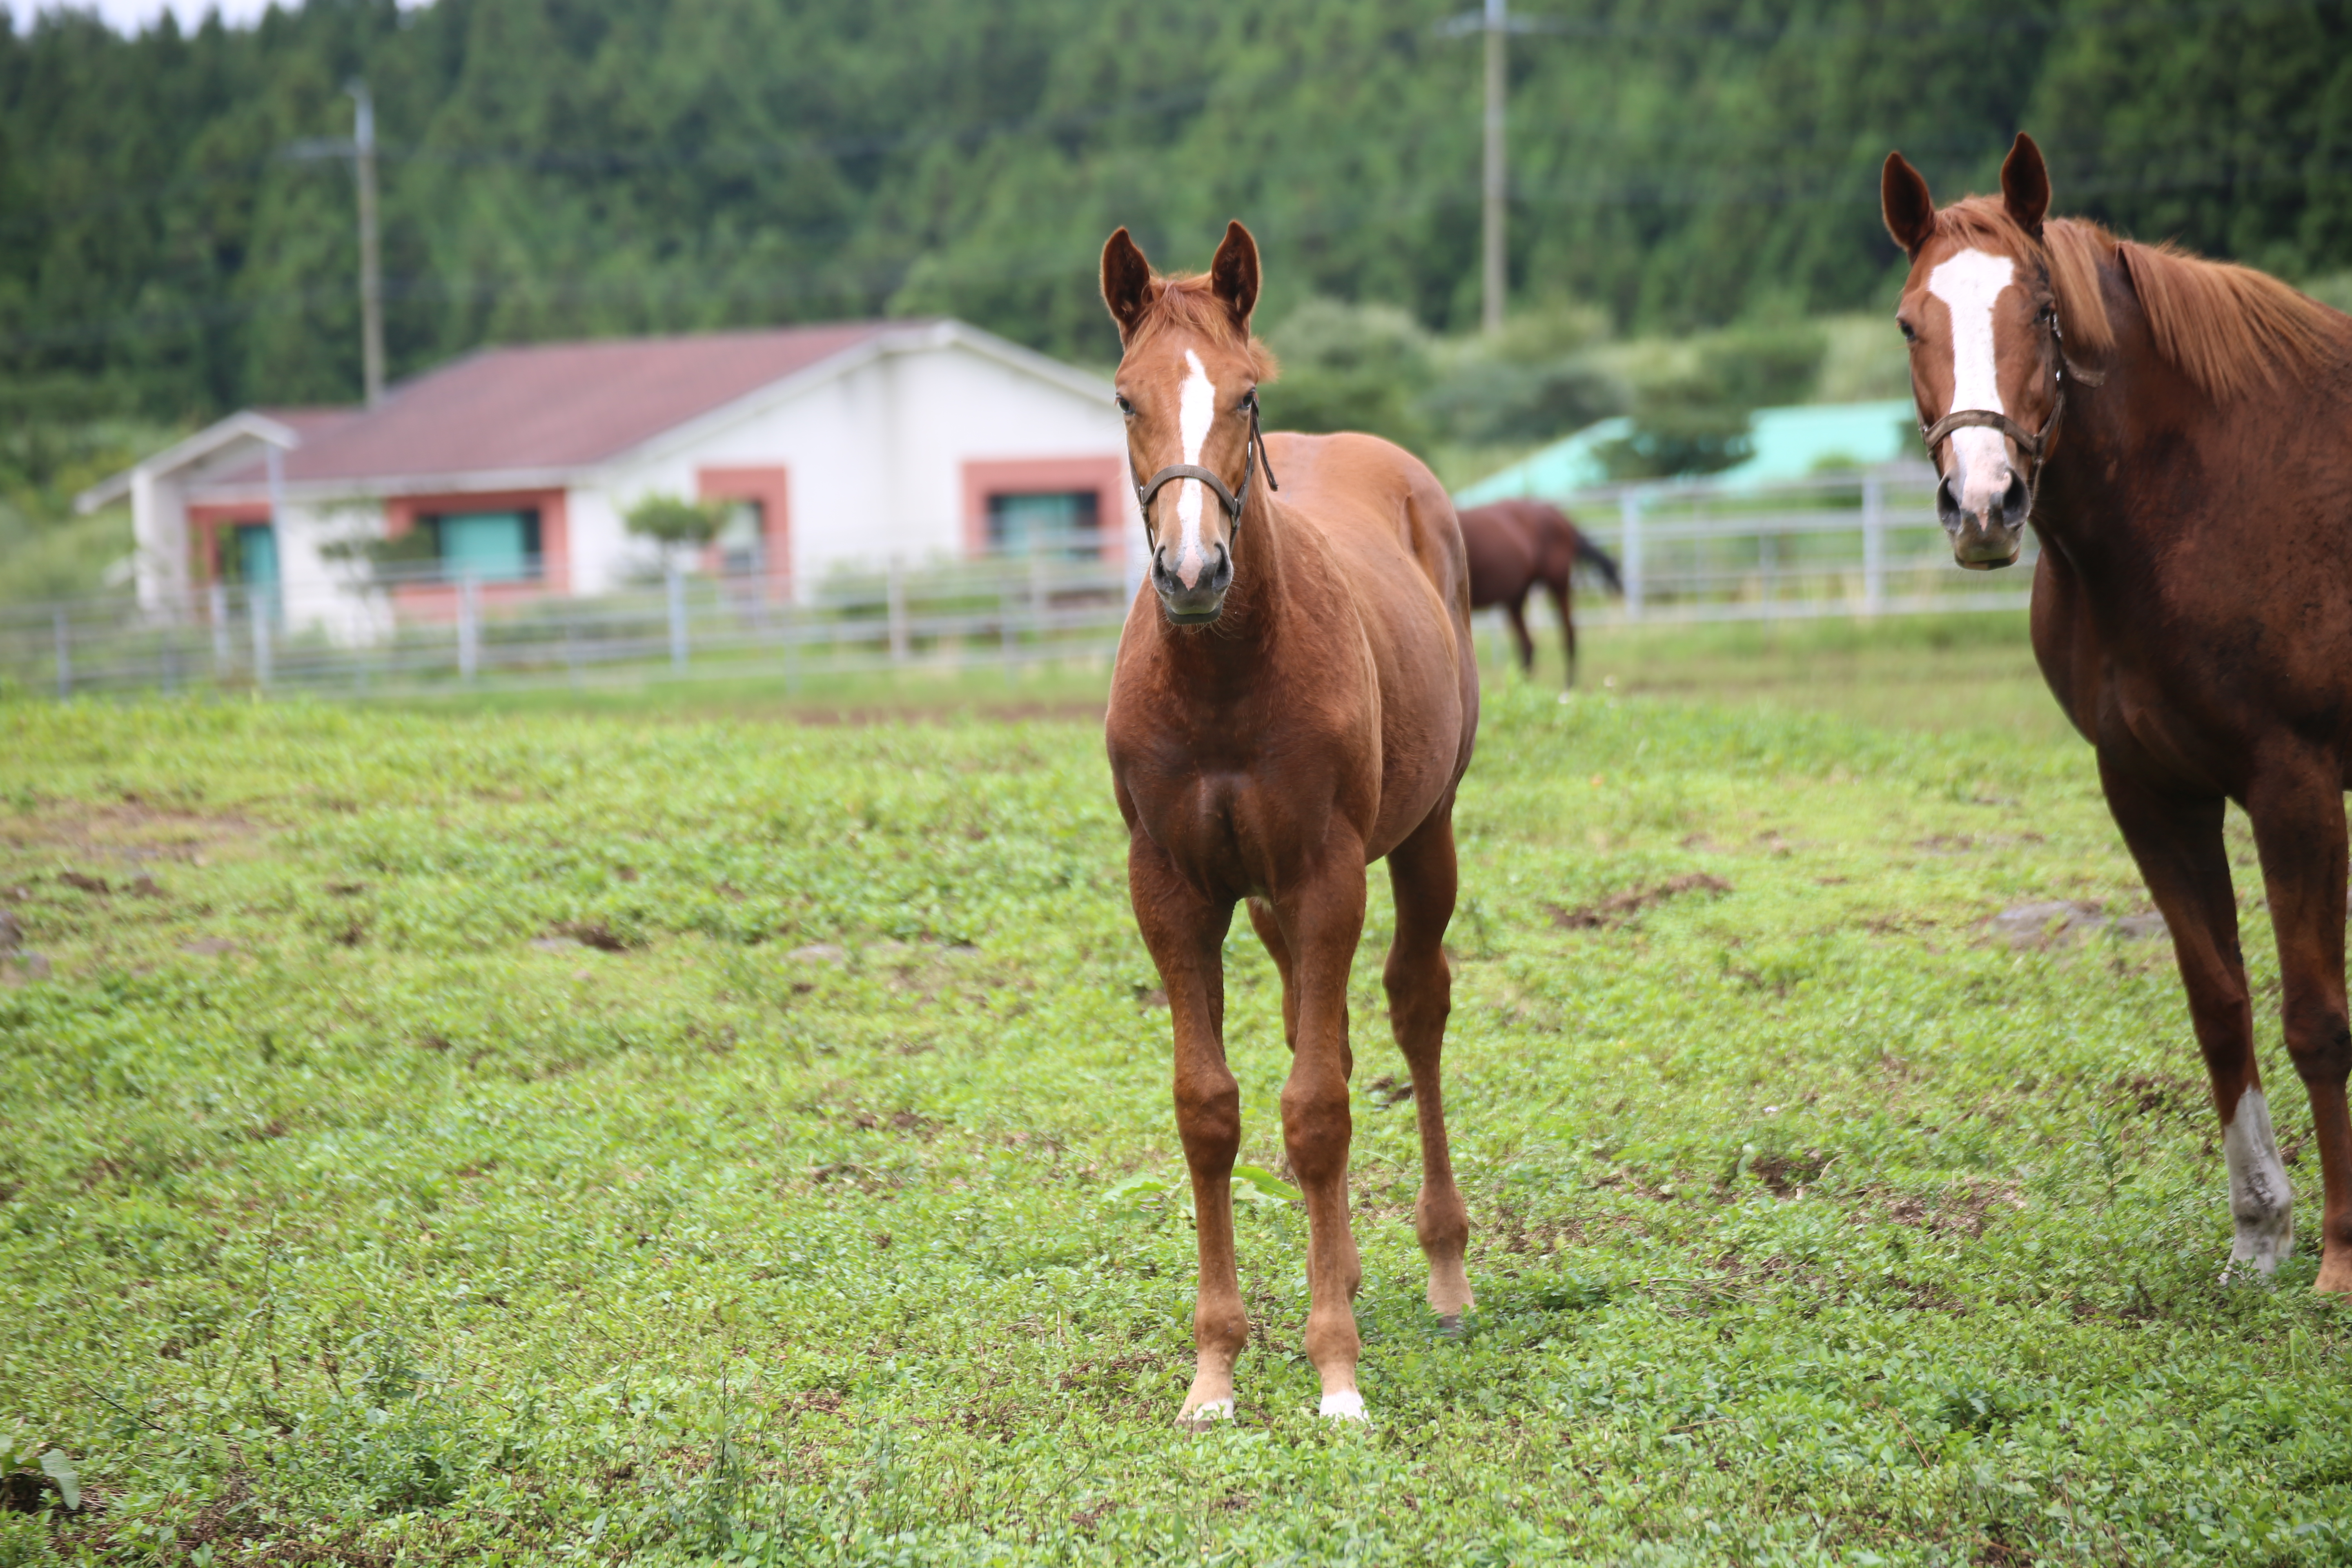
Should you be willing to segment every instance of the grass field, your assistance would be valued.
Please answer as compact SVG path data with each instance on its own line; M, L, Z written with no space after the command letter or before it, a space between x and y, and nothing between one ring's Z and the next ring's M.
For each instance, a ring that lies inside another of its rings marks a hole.
M1255 1326L1234 1427L1195 1437L1171 1426L1189 1369L1190 1219L1149 1181L1180 1178L1155 980L1132 930L1097 728L1081 720L799 725L736 693L595 712L184 706L0 708L0 894L24 931L0 1005L0 1468L17 1504L78 1489L82 1513L0 1513L0 1561L451 1563L2339 1563L2352 1559L2352 1409L2344 1310L2314 1298L2308 1239L2272 1288L2216 1286L2229 1236L2219 1152L2168 949L2114 938L2023 952L1988 938L1987 916L2034 899L2146 907L2079 747L2034 711L2012 634L1906 632L1839 653L1840 634L1596 640L1580 696L1514 681L1494 691L1460 814L1465 871L1449 1087L1481 1309L1457 1341L1432 1335L1412 1231L1412 1114L1377 1003L1383 886L1357 973L1357 1195L1370 1431L1323 1426L1302 1355L1304 1214L1281 1200L1242 1205L1242 1275ZM1244 1161L1278 1166L1279 1021L1270 967L1242 927L1230 945L1232 1051L1245 1097ZM2241 869L2249 956L2266 1003L2277 990L2258 886ZM2300 1152L2308 1120L2265 1016L2283 1145ZM2316 1160L2291 1164L2312 1235ZM1725 884L1621 907L1694 873Z

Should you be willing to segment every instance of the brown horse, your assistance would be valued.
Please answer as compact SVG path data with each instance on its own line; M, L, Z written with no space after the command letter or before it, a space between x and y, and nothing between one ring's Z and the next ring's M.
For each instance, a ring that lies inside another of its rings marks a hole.
M1524 619L1525 602L1538 584L1547 588L1562 623L1567 685L1575 685L1577 637L1570 600L1572 573L1580 563L1594 567L1615 593L1623 591L1617 563L1588 538L1560 508L1543 501L1516 498L1462 510L1459 520L1469 564L1472 609L1500 605L1505 609L1524 672L1533 673L1534 646Z
M1305 1339L1328 1417L1362 1419L1352 1300L1361 1275L1345 1191L1350 1140L1348 980L1365 916L1368 864L1388 858L1397 924L1384 974L1393 1032L1411 1069L1424 1166L1415 1226L1429 1265L1429 1305L1449 1322L1474 1305L1465 1269L1468 1216L1450 1171L1439 1068L1451 977L1441 943L1456 900L1452 808L1474 742L1478 689L1461 540L1448 495L1422 464L1394 445L1362 435L1258 437L1257 386L1272 365L1248 331L1260 278L1255 241L1234 222L1204 277L1158 277L1123 227L1102 252L1102 290L1124 343L1117 386L1152 561L1123 631L1106 722L1117 800L1129 828L1130 900L1172 1011L1175 1111L1195 1198L1199 1258L1195 1373L1181 1418L1198 1423L1234 1413L1234 1364L1249 1331L1235 1273L1231 1177L1241 1137L1238 1086L1225 1060L1222 945L1239 900L1278 967L1292 1065L1280 1101L1284 1143L1308 1207L1310 1310Z
M2309 1096L2325 1195L2319 1290L2352 1292L2352 1128L2346 1100L2352 1041L2346 1004L2347 787L2352 767L2352 321L2259 273L2118 238L2084 221L2044 218L2051 190L2042 154L2021 134L2001 170L2002 195L1936 210L1925 180L1897 153L1883 170L1883 216L1912 262L1899 310L1927 443L1941 474L1938 506L1960 563L1986 568L2013 562L2029 519L2043 542L2032 593L2032 641L2050 688L2095 753L2109 808L2169 927L2222 1128L2235 1236L2225 1277L2269 1272L2293 1250L2293 1204L2261 1084L2223 821L2225 799L2239 802L2251 819L2281 958L2285 1047Z

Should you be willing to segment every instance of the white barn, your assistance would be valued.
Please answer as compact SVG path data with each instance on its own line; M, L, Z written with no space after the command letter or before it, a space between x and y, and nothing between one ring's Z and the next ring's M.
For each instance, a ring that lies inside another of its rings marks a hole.
M363 637L388 607L365 587L371 566L335 546L414 534L421 581L394 592L405 607L426 607L462 574L491 595L598 594L660 563L660 547L625 529L624 512L654 494L738 503L709 563L763 573L782 594L803 597L835 566L976 557L996 550L1040 548L1122 564L1139 527L1128 481L1124 430L1108 382L958 321L931 319L487 349L395 385L375 409L245 410L86 491L83 510L130 499L136 530L135 577L142 604L159 613L198 605L217 582L271 590L286 620Z

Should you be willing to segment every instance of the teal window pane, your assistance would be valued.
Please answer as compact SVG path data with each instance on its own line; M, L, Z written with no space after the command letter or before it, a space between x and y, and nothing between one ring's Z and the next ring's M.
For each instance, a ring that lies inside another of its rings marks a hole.
M1094 490L998 494L989 497L988 521L991 549L1013 553L1044 552L1089 557L1098 552L1098 500Z
M265 524L237 524L235 540L236 580L248 588L274 587L279 581L278 554L273 526Z
M446 514L435 521L444 576L453 580L469 577L479 582L518 581L536 576L537 519L534 513L514 511Z

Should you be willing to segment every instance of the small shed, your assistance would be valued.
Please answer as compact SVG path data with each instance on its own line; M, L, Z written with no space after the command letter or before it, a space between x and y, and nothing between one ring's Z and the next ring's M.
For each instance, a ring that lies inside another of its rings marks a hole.
M1793 405L1756 410L1749 420L1751 452L1738 463L1706 479L1717 489L1747 489L1799 479L1827 468L1874 468L1916 455L1917 416L1910 399L1834 405ZM1601 449L1633 433L1633 421L1620 416L1590 426L1461 490L1454 499L1463 507L1524 496L1559 500L1611 483Z
M661 566L660 547L628 531L624 515L640 498L663 495L732 503L709 564L762 575L777 594L804 598L831 570L900 560L910 564L1013 551L1095 557L1120 566L1137 533L1121 421L1108 381L954 320L922 320L488 348L394 385L374 409L247 409L108 479L77 500L85 511L129 498L135 517L137 591L152 611L199 607L215 583L268 592L285 620L363 636L382 617L369 542L411 539L403 600L429 600L463 578L491 593L595 595Z

